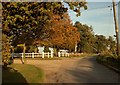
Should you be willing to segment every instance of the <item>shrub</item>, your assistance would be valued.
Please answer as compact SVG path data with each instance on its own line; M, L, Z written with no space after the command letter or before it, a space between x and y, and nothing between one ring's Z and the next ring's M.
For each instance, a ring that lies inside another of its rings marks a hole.
M49 47L45 47L44 50L44 52L50 52Z
M9 39L4 33L2 36L3 41L2 39L2 60L4 67L8 67L6 66L12 63L11 53L11 49Z

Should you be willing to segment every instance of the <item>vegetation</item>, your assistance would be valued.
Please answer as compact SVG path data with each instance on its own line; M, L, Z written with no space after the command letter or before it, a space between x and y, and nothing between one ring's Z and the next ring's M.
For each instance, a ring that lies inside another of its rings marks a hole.
M61 49L67 49L73 51L71 50L75 50L74 49L76 42L78 42L80 38L79 39L80 35L76 27L73 27L72 23L71 22L70 18L66 12L64 15L63 13L63 17L61 20L60 17L57 15L53 15L53 17L51 21L50 28L49 36L50 34L49 39L49 40L53 48L57 48L58 50Z
M52 23L49 21L53 18L51 16L55 15L53 14L60 16L58 17L62 18L64 13L67 12L67 8L65 8L61 2L40 2L42 3L34 2L16 2L4 2L3 4L2 2L3 8L3 13L4 15L2 16L3 32L5 34L10 37L10 38L12 41L12 45L15 46L18 44L25 43L27 45L32 45L35 41L47 39L45 38L48 36L47 32L49 28L49 23ZM81 4L80 2L74 3L70 3L66 2L71 8L72 10L78 13L80 13L80 11L76 11L74 10L79 8L79 10L81 9L80 8L85 6L87 4L83 2ZM39 45L35 43L34 45Z
M108 66L111 66L116 69L119 69L120 72L120 58L116 57L118 56L112 55L108 55L104 54L106 55L101 55L97 56L97 61L100 63L104 64Z
M78 28L78 30L80 33L80 42L78 42L78 52L82 52L91 53L93 52L94 38L93 30L92 27L87 26L89 25L83 25L79 22L76 22L74 26L77 28Z
M80 33L80 42L78 42L78 50L77 48L78 52L85 53L108 53L109 52L111 54L116 54L116 43L112 36L110 36L107 38L103 35L96 35L94 34L92 26L89 26L85 24L86 25L79 23L81 22L76 22L74 26L77 28L78 28L78 30Z
M25 82L25 85L28 83L28 84L31 83L42 83L43 81L43 71L40 69L39 69L33 65L23 64L11 64L13 65L9 65L7 70L5 69L1 69L3 70L2 75L2 80L3 84L8 83L23 83L24 84Z
M10 49L9 46L14 46L15 51L20 52L22 51L17 50L22 48L15 47L19 44L21 44L25 43L25 44L29 49L29 46L37 47L39 45L49 46L48 45L54 46L56 47L56 44L53 43L55 43L53 39L49 34L51 34L50 32L51 28L50 24L53 22L53 17L51 16L58 16L61 22L62 18L64 18L63 14L66 13L68 8L65 8L62 3L63 2L39 2L41 3L35 2L3 2L2 5L2 15L3 13L2 20L2 31L5 36L9 38L10 44L11 45L5 45L8 46L7 49L8 50L6 53L3 48L4 53L3 58L3 59L7 57L9 58L10 54L8 54ZM65 1L64 3L67 3L71 10L72 10L78 14L75 16L80 16L80 8L84 7L84 9L87 9L86 2L82 1L83 2L69 2ZM59 28L53 32L57 33L63 29L64 28ZM68 22L68 26L69 24L71 26L70 29L71 30L73 29L72 25ZM34 50L28 49L28 53ZM49 39L47 39L51 37L51 42L49 42ZM59 43L58 45L57 43L57 47L59 47L61 43ZM66 40L64 43L65 43L68 41ZM73 45L70 42L71 46ZM74 35L76 34L73 34L70 36ZM58 19L55 20L59 21ZM59 26L62 25L61 23ZM55 29L51 30L53 31ZM57 35L58 36L60 37L61 36ZM75 36L72 38L73 39ZM73 31L72 33L74 33ZM63 38L62 36L61 38ZM52 41L52 45L51 44ZM69 48L71 48L70 46ZM53 28L53 25L52 27ZM69 31L69 28L68 29ZM3 61L4 63L4 60Z
M5 68L8 67L6 66L12 63L11 56L11 49L9 39L9 37L5 36L7 35L2 34L2 61Z
M7 56L9 60L10 56L10 48L11 44L14 48L15 52L22 52L22 48L18 47L16 47L19 44L23 44L24 42L27 47L26 52L37 52L36 47L40 45L43 46L49 47L53 47L55 50L55 52L58 52L59 49L66 49L70 51L68 52L73 52L75 48L76 43L77 45L77 52L84 53L104 53L108 52L111 54L116 54L116 43L113 38L113 37L106 38L105 36L101 35L96 35L94 34L92 26L89 26L85 24L81 24L80 22L76 22L74 26L73 25L71 22L70 18L67 13L67 9L69 9L63 6L62 2L39 2L41 3L35 2L6 2L2 3L3 8L2 8L4 16L3 14L2 18L3 30L3 34L5 35L8 40L7 42L9 42L8 45L5 45L8 51L5 52L3 48L4 53L3 57L3 59L7 58L4 56ZM87 9L86 2L70 2L64 1L64 3L67 3L71 10L72 10L78 14L75 16L80 16L80 8L84 7L84 9ZM50 51L47 49L45 49L46 52Z
M97 57L97 61L99 62L113 67L118 69L120 68L119 64L120 66L120 60L116 53L116 43L113 37L111 36L110 35L107 39L105 36L101 35L94 35L94 33L92 27L87 25L83 25L79 22L76 22L74 26L78 28L78 30L80 33L80 42L78 42L78 52L85 53L97 53L100 55Z

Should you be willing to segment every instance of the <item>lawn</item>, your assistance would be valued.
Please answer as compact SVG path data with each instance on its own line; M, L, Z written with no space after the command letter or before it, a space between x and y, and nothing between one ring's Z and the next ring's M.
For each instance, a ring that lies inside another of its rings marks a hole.
M44 74L42 70L38 68L33 65L25 64L11 64L13 65L9 65L7 70L5 69L1 69L3 70L2 73L2 80L3 84L6 83L26 83L24 84L29 83L27 84L34 83L42 83L43 81L43 76Z

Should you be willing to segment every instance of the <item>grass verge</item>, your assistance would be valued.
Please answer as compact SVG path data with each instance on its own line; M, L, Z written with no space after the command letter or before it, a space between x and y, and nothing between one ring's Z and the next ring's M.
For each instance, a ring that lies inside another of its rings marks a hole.
M6 83L27 83L25 84L29 83L27 84L34 83L39 83L43 82L43 76L44 74L42 70L38 68L33 65L25 64L11 64L13 65L9 65L7 69L2 69L2 80L3 84Z
M98 55L96 60L100 63L108 67L109 68L110 68L118 72L120 72L120 58L119 58L108 56L99 55L99 57Z

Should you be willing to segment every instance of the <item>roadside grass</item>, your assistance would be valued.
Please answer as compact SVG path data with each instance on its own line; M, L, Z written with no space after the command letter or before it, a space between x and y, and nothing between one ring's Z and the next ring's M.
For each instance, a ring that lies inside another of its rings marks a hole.
M28 82L28 84L33 83L42 83L43 81L43 76L44 74L42 70L38 68L33 65L25 64L11 64L13 65L9 65L7 69L2 69L2 80L3 84L6 83L23 83L27 84Z
M100 55L98 56L97 56L96 60L100 63L108 66L112 66L113 68L118 69L120 70L120 58L118 57L115 56L117 55L113 56L115 55L110 56L112 55Z

